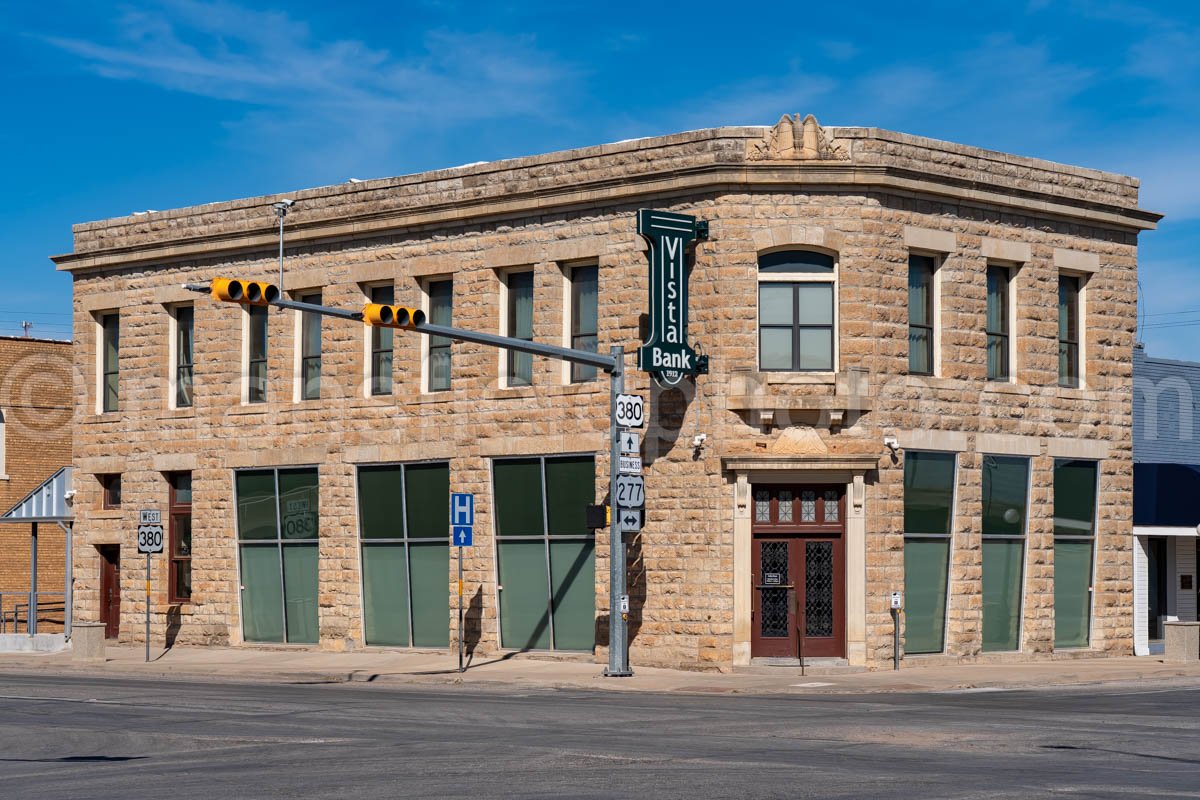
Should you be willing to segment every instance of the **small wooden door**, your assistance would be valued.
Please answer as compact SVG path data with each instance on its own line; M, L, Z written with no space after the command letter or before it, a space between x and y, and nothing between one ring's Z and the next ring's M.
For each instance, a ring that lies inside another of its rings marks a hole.
M115 639L119 637L120 617L120 550L118 545L103 545L98 547L101 557L100 580L100 621L105 623L105 639Z
M844 491L840 486L756 487L752 551L753 610L751 650L755 657L845 657L845 634Z

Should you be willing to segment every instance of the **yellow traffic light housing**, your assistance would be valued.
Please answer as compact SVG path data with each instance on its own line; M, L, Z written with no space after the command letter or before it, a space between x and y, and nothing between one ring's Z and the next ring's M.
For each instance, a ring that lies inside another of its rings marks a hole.
M280 299L280 289L276 286L265 282L245 281L233 279L217 278L212 281L211 288L212 297L217 300L240 303L245 305L266 306Z
M363 309L363 320L365 324L376 327L383 327L413 329L424 325L426 321L426 315L423 310L406 307L380 304L366 304Z

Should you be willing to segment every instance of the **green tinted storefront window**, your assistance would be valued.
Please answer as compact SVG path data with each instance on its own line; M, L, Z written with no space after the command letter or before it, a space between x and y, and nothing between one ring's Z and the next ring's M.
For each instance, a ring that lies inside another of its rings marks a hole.
M956 455L952 453L906 451L904 470L905 579L904 650L905 654L939 653L943 651L955 480Z
M1028 458L985 455L983 459L982 482L982 534L983 651L1018 650L1029 474Z
M595 642L595 595L594 536L586 526L585 508L595 497L595 468L593 456L496 460L493 465L498 565L500 585L500 616L502 647L517 649L593 650Z
M287 470L251 470L236 473L235 481L242 593L243 637L250 642L316 643L319 637L317 604L319 519L318 474L316 468Z
M1071 460L1056 460L1054 470L1054 580L1055 648L1084 647L1089 645L1092 569L1094 541L1098 463L1093 461Z
M446 463L367 466L358 469L358 495L363 577L365 644L379 646L446 647L449 643L449 469Z

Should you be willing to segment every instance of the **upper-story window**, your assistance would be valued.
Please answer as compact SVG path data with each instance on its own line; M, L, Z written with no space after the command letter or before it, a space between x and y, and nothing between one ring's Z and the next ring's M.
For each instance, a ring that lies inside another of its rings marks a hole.
M96 476L101 488L101 508L108 510L121 508L122 498L122 476L118 473L105 473Z
M297 399L302 400L320 399L321 367L322 352L321 345L321 315L309 312L301 312L299 323L300 329L300 354L299 373L300 385ZM318 305L322 304L322 296L320 292L301 294L298 298L300 302Z
M533 341L533 315L534 273L530 271L508 273L505 277L507 291L506 306L507 316L504 334L510 337L529 341ZM532 354L508 350L506 370L507 385L511 387L532 385Z
M172 339L171 364L171 382L172 408L189 408L193 406L194 366L194 307L190 305L174 307L172 315L174 332Z
M1080 302L1081 280L1077 275L1059 274L1059 385L1066 387L1078 387L1080 383L1080 366L1079 351L1081 335Z
M99 315L98 321L100 345L99 350L100 372L98 406L98 412L113 412L119 410L119 365L120 335L119 314L115 312Z
M786 371L834 371L836 361L836 263L832 256L814 251L791 250L765 254L759 257L759 368L763 370Z
M394 330L380 326L366 326L370 350L369 355L369 390L371 395L392 395L393 387ZM393 284L370 286L367 292L370 303L392 305L395 301L395 293Z
M1009 380L1011 376L1010 291L1012 272L1008 267L989 265L987 269L986 349L987 357L987 379L997 381Z
M247 334L246 403L266 403L268 370L267 366L268 346L268 308L263 306L249 306L246 313L247 325Z
M569 348L596 353L598 344L598 265L573 267L570 271L570 291ZM583 382L593 380L597 374L596 366L571 363L570 382Z
M909 359L909 374L930 375L934 374L935 352L935 304L934 300L936 260L929 256L913 254L909 256L908 283Z
M451 385L451 368L452 340L438 336L428 336L425 343L427 350L427 390L433 392L450 390ZM428 319L431 324L446 326L453 326L453 281L449 279L429 281L426 285L426 291L428 307Z

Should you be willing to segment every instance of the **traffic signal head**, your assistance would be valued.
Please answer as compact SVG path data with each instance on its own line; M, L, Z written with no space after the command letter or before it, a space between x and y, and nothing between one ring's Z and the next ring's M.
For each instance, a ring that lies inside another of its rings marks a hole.
M424 325L426 321L426 315L424 310L398 306L379 304L367 304L363 309L363 319L365 324L378 327L405 328L412 329Z
M214 299L250 305L266 306L280 298L280 292L277 286L269 283L220 278L212 280L211 287L211 292Z

